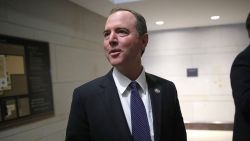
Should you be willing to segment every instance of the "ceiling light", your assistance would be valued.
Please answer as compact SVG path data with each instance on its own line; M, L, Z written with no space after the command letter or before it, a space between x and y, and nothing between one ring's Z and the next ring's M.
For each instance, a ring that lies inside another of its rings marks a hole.
M134 2L141 1L143 0L108 0L110 1L114 4L121 4Z
M216 20L220 19L220 16L211 16L210 19L212 20Z
M158 25L163 25L164 23L164 21L156 21L155 24Z

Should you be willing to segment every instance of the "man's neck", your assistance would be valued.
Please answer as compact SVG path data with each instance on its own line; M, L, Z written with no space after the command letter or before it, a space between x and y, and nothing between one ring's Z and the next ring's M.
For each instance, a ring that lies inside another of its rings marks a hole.
M116 67L117 70L121 73L127 77L131 80L136 80L139 76L141 73L143 69L143 66L141 65L134 67L128 67L124 68Z

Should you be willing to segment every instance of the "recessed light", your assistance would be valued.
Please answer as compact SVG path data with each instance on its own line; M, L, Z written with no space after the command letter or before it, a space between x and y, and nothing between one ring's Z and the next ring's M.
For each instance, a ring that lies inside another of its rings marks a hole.
M216 20L220 19L220 16L211 16L210 19L212 20Z
M114 4L121 4L135 2L142 1L144 0L109 0Z
M158 25L163 25L164 23L164 21L156 21L155 24Z

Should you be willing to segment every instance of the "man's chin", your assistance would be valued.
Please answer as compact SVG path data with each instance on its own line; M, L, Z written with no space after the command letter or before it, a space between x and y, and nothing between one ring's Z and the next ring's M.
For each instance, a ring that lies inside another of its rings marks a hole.
M121 58L120 57L116 57L108 56L108 60L111 64L115 64L120 62L121 60Z
M110 63L113 67L115 67L119 66L119 63L112 63L114 62Z
M121 61L119 60L115 60L111 59L113 60L109 60L109 63L113 66L115 67L120 65L121 63Z

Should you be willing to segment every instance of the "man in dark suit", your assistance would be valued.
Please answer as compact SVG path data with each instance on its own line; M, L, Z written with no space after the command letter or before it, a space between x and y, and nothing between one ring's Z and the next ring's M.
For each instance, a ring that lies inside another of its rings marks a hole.
M238 55L237 56L233 63L231 70L231 76L230 74L231 79L231 83L235 105L235 115L234 124L233 137L233 141L250 141L250 45L248 45L248 47ZM250 12L249 14L246 22L246 26L248 33L250 39Z
M113 9L106 22L104 33L104 48L105 54L108 60L113 67L109 73L101 77L87 83L75 89L74 91L70 114L66 134L66 141L137 141L138 132L143 129L148 128L146 132L149 138L145 139L141 139L140 141L186 141L186 133L175 86L172 82L148 73L146 73L141 63L141 58L148 42L147 26L144 17L134 11L126 9ZM135 101L132 100L133 88L130 88L131 82L137 83L136 92L141 96L140 100L143 105L143 112L136 113L130 104ZM134 126L140 122L134 122L135 118L138 120L139 118L131 116L135 113L139 115L144 114L144 118L139 119L147 122L143 123L143 128L138 129ZM146 138L145 133L141 138Z

